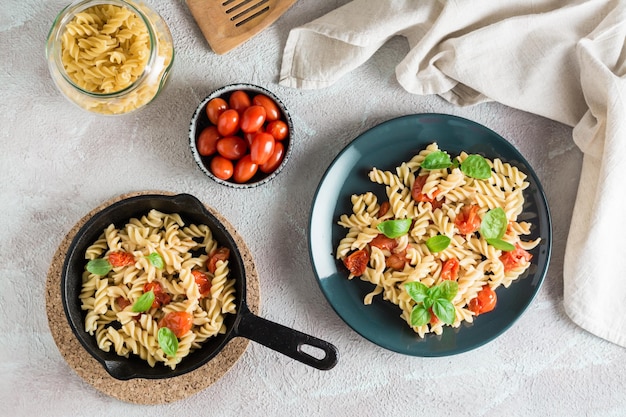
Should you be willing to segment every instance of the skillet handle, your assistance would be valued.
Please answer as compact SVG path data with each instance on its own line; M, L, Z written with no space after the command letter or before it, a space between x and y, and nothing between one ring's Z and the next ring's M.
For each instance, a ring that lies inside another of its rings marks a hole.
M252 340L287 356L308 365L321 370L328 370L334 367L338 361L338 351L335 346L325 341L255 315L246 308L240 312L240 320L235 330L236 335ZM324 353L324 356L319 358L310 354L302 349L308 345L307 351Z

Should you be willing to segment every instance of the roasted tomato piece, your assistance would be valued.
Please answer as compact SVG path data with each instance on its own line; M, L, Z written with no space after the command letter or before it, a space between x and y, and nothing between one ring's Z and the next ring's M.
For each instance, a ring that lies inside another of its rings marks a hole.
M470 234L474 232L479 230L481 224L481 220L478 215L479 205L464 205L461 210L457 216L454 223L460 233L464 235Z
M497 296L494 290L488 285L484 285L475 298L472 299L468 304L468 309L473 312L477 316L481 314L486 313L491 311L495 308L497 301Z
M505 252L501 255L499 259L503 263L504 267L504 271L507 272L527 263L532 259L532 254L531 254L522 248L516 242L514 251Z
M163 317L159 323L159 327L166 327L170 329L174 333L177 338L180 338L190 331L192 327L193 323L193 315L185 311L175 311L167 314Z
M209 257L206 263L207 268L211 273L215 273L217 266L217 261L225 261L229 259L230 254L230 250L225 247L220 247L213 252Z
M353 252L344 258L343 263L353 276L361 276L365 271L369 262L369 253L365 249L361 249Z
M459 261L455 258L451 258L444 262L442 267L441 276L440 274L442 280L455 280L458 278L458 274L460 266Z

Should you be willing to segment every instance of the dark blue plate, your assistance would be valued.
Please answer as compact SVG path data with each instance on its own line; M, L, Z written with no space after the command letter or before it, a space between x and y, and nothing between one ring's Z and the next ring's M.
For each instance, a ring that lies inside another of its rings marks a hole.
M430 357L453 355L474 349L498 337L518 319L535 297L547 272L552 246L552 225L548 206L541 184L532 168L515 147L493 131L475 122L454 116L441 114L419 114L400 117L380 124L362 134L341 151L324 174L314 197L310 219L309 251L314 271L322 291L337 314L354 330L369 341L392 351L413 356ZM377 296L371 305L363 305L363 297L374 288L371 284L357 279L347 280L348 272L334 254L339 242L348 231L337 224L340 215L352 212L351 195L372 191L385 200L384 186L369 181L368 172L374 167L391 171L433 142L437 142L440 148L454 156L463 151L480 154L489 159L498 157L526 173L529 186L524 192L525 202L524 211L519 219L531 222L533 226L528 241L541 236L542 242L532 251L533 258L527 271L508 288L497 288L498 303L495 310L457 328L445 327L442 335L427 335L423 339L413 332L401 317L399 307Z

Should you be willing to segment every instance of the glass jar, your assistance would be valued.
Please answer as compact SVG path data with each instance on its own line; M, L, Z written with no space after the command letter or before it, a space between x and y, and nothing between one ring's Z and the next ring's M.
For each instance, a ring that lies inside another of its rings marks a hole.
M164 87L174 60L174 51L171 33L162 17L148 5L130 0L80 0L73 3L62 10L55 20L48 36L46 47L46 54L51 75L57 87L68 99L82 108L96 113L113 115L126 114L141 108L152 101Z

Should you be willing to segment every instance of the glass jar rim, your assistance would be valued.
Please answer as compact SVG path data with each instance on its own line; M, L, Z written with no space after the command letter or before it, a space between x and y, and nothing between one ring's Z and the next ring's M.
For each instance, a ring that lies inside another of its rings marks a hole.
M49 32L46 47L46 55L51 66L53 61L64 80L70 85L81 93L96 98L102 99L119 97L131 92L138 88L146 78L150 76L150 70L154 64L157 56L157 38L153 28L152 23L143 12L130 1L126 0L76 0L61 10L55 19ZM131 84L123 89L114 92L106 93L99 93L84 89L75 83L68 75L61 60L61 50L60 43L66 26L77 14L94 6L101 5L112 5L128 8L140 18L141 18L147 29L150 43L150 50L148 60L144 66L141 76L137 77Z

